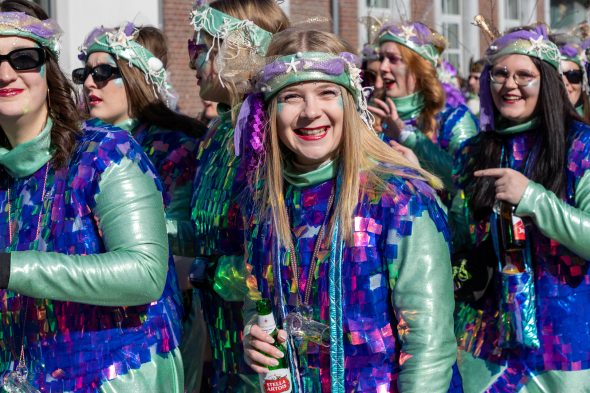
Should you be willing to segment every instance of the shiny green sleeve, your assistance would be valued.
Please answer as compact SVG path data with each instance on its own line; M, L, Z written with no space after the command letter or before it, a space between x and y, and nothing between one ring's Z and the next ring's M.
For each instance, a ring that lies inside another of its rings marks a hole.
M168 245L162 197L151 177L141 171L138 165L124 157L119 164L112 163L104 172L99 183L100 192L95 198L96 204L93 211L107 252L90 255L69 255L53 252L25 251L12 252L8 289L36 298L44 298L107 306L127 306L144 304L157 300L163 292L167 273Z
M190 205L192 194L192 182L176 188L172 196L170 204L166 210L166 224L170 246L173 255L180 256L192 257L196 256L195 231L191 219Z
M448 151L443 150L441 147L434 143L424 134L418 130L401 143L405 146L411 148L419 159L421 164L425 169L441 178L446 189L454 193L455 187L452 179L453 157L463 142L477 134L477 126L469 112L465 113L452 129L449 144Z
M390 284L393 289L393 304L398 322L398 330L402 347L400 358L401 371L399 377L398 386L402 392L410 392L447 393L452 374L452 367L456 358L456 342L454 336L453 315L454 305L452 276L449 249L443 235L439 231L426 211L422 217L415 217L412 226L412 235L403 237L398 242L398 262L390 267ZM398 237L397 233L390 233L388 237Z
M587 171L580 180L576 189L576 195L575 206L571 206L541 185L531 181L528 184L515 212L519 216L527 216L531 218L543 235L560 243L584 259L590 261L590 203L590 171Z

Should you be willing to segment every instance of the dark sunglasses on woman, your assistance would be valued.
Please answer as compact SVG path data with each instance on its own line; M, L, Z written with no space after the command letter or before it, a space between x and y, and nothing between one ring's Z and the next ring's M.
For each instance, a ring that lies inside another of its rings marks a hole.
M117 77L121 76L119 69L108 64L100 64L93 67L87 66L84 68L79 68L72 71L72 79L74 83L79 84L83 84L89 75L91 75L95 83L99 83L108 81L113 76Z
M583 71L581 70L571 70L563 72L564 77L565 76L569 83L574 84L579 84L582 82L583 78Z
M23 48L14 50L5 55L0 55L0 63L6 60L15 71L23 71L35 69L43 65L46 61L46 55L43 48L34 47L32 48Z

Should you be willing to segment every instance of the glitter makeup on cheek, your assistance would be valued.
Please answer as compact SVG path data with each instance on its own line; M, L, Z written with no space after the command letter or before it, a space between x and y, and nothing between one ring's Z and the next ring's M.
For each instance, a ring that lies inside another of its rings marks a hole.
M44 63L40 68L40 73L41 77L45 77L46 75L46 66Z
M340 108L343 109L344 109L344 107L342 95L339 95L337 99L337 103Z
M278 103L277 106L277 113L282 113L285 104L283 103Z
M118 77L118 78L113 79L113 82L115 86L120 87L124 87L123 79L122 77Z

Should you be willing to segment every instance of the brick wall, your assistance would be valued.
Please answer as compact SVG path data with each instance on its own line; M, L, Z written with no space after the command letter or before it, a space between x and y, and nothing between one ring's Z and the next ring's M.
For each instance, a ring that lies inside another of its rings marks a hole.
M189 22L189 14L194 2L193 0L162 0L163 20L163 28L168 39L169 53L168 68L171 75L172 84L179 97L179 105L181 112L194 116L202 109L198 93L198 88L195 76L195 72L188 67L187 40L193 36L193 29Z
M494 10L492 7L495 3L495 2L488 0L479 0L479 13L491 21L494 26L498 26L498 14L497 8L497 4ZM480 58L482 57L488 47L490 43L488 38L484 34L480 32Z
M427 25L432 28L436 28L434 21L434 1L416 0L411 0L411 10L412 20L421 22Z

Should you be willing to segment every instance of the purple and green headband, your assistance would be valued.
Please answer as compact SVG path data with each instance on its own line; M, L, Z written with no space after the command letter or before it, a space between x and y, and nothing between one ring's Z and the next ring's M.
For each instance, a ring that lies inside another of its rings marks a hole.
M52 19L41 20L22 12L0 12L0 36L17 36L33 40L41 46L46 48L57 58L59 58L60 50L60 39L62 31L57 22Z
M380 45L386 42L394 42L405 46L412 50L428 61L435 68L437 64L441 53L438 48L446 48L446 39L439 34L433 31L427 26L419 22L413 22L402 24L389 24L384 26L380 31L378 41Z

